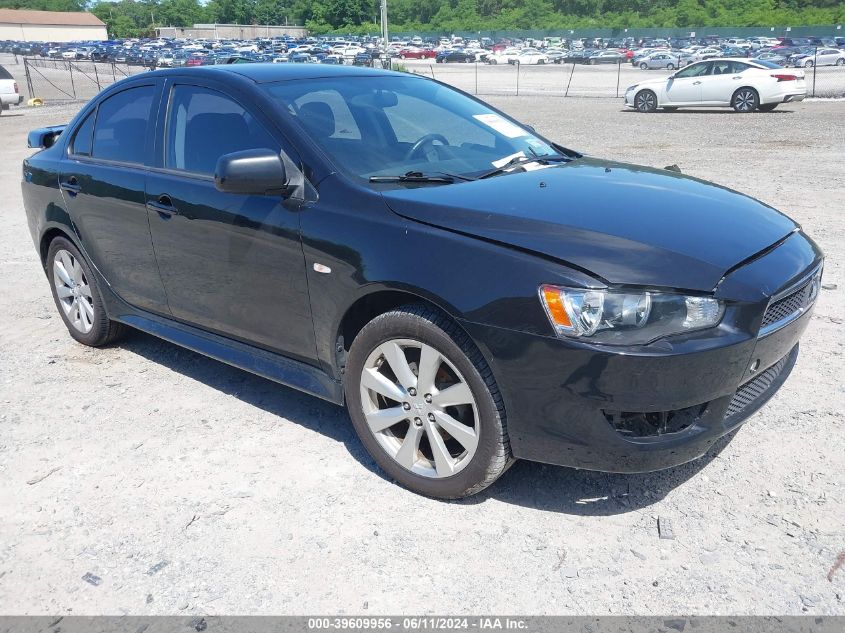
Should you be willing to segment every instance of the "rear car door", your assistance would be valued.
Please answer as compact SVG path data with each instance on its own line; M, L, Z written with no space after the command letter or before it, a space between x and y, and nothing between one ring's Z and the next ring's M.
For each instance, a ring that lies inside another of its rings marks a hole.
M711 62L711 72L702 80L702 103L708 105L725 105L729 104L735 91L743 84L743 73L751 67L747 64L731 60L718 60Z
M160 82L154 80L135 84L108 96L93 107L72 133L67 152L60 165L60 185L64 202L88 256L116 293L128 303L147 310L168 314L167 302L153 251L144 195L146 177L152 149L151 137L160 93Z
M303 360L315 358L315 344L300 235L298 210L285 203L281 196L257 196L218 192L213 177L218 157L237 151L267 148L279 153L282 149L296 162L296 154L262 112L240 102L221 85L172 78L165 85L165 106L160 114L155 167L147 181L146 193L153 242L173 317L190 324Z
M702 85L708 76L713 62L705 61L692 64L674 74L667 82L665 90L666 102L676 104L697 104L701 102L702 96Z

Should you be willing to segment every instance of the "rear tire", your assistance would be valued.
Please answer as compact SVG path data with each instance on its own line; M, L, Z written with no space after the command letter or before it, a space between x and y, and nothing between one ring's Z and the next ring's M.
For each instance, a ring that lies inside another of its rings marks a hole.
M642 90L635 95L634 102L636 110L642 113L654 113L658 107L656 94L650 90Z
M407 305L378 316L363 328L352 343L345 372L344 386L349 414L362 443L381 468L399 484L419 494L446 499L467 497L484 489L501 476L512 462L503 400L490 369L474 343L452 320L435 308L418 305ZM457 386L461 392L448 397L442 395Z
M839 60L838 58L835 64L837 66L841 66L845 65L845 59L840 58Z
M734 94L731 100L731 105L736 112L741 113L749 113L755 111L759 105L759 96L756 90L748 87L744 87L737 90Z
M88 263L73 243L62 237L57 237L50 244L46 261L46 267L55 304L71 336L80 343L94 347L104 346L115 341L125 333L125 326L108 318L97 280Z

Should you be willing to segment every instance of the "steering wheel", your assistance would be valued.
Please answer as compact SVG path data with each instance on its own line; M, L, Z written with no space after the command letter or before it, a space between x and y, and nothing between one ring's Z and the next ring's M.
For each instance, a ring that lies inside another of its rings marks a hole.
M436 133L431 133L423 136L415 142L406 154L403 160L407 161L413 158L418 154L423 152L424 148L432 147L432 152L434 152L433 147L434 142L438 141L443 145L448 146L449 142L442 134ZM427 157L431 163L431 153L427 151L423 154Z

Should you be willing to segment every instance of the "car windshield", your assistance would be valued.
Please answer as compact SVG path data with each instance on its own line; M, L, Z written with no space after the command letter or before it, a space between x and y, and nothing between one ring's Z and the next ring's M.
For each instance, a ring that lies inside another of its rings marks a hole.
M265 84L263 88L295 117L314 142L330 156L336 166L348 174L367 181L373 178L411 174L473 178L514 160L556 156L559 151L525 127L510 120L481 103L448 87L422 78L386 75L365 77L323 78Z

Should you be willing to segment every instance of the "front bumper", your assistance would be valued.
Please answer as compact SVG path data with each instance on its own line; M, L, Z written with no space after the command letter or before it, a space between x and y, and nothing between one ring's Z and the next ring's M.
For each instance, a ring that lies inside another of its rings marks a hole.
M720 326L711 330L674 337L636 348L613 348L469 323L463 325L485 354L504 398L511 449L517 458L591 470L624 473L645 472L672 467L702 456L721 437L737 428L778 390L793 369L798 353L798 341L811 318L812 306L782 328L758 338L762 317L774 288L787 288L817 268L822 256L814 244L798 232L773 251L727 276L718 289L735 297ZM771 286L773 274L788 281Z

